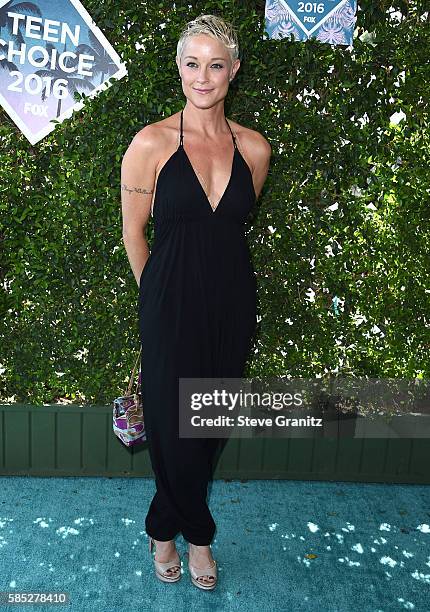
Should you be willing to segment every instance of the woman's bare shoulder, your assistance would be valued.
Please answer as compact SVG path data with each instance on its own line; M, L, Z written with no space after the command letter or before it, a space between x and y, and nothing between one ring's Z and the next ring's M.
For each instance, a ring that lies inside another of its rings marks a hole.
M156 122L146 125L136 133L133 139L139 147L148 152L157 149L159 152L161 147L162 148L171 146L177 139L178 128L177 123L177 117L180 113L175 113L175 114Z
M253 168L261 164L266 165L272 154L272 148L270 144L263 134L258 131L241 125L233 121L229 120L229 122L237 138L239 148L241 148L245 155L251 162Z

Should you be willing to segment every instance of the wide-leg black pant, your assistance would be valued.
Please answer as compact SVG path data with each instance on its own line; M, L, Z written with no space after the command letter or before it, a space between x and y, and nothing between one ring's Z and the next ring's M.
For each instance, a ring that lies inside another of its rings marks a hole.
M189 543L202 546L210 545L216 529L215 523L207 503L208 484L212 477L215 461L225 442L226 438L179 438L179 383L181 378L241 378L250 348L250 338L255 327L254 280L250 278L247 264L242 275L239 257L239 273L231 262L219 271L194 269L195 260L177 269L178 283L175 275L155 266L153 259L148 262L153 264L141 281L139 314L140 336L142 344L142 394L145 424L151 462L157 491L150 504L145 523L147 534L160 541L172 540L179 531ZM175 256L166 252L169 265L176 262ZM224 277L227 277L228 285L226 291ZM190 243L191 237L187 237L186 244ZM232 276L227 273L231 268Z
M219 440L215 439L194 439L182 438L175 441L163 439L153 433L149 447L152 465L156 475L155 479L157 490L150 504L145 523L146 532L156 540L165 541L173 539L180 531L187 541L199 546L210 545L216 529L215 523L207 503L207 485L212 476L212 458Z
M172 352L166 351L166 366L158 372L148 365L145 370L145 365L150 363L152 357L149 343L142 347L142 393L145 425L152 468L155 476L156 492L150 504L145 521L146 534L161 542L173 539L180 532L187 541L193 544L203 546L210 545L217 527L207 504L208 486L213 474L215 454L222 444L222 439L212 438L179 438L179 375L190 375L177 367L177 360ZM163 347L158 344L158 350L162 351ZM150 383L145 384L150 375Z

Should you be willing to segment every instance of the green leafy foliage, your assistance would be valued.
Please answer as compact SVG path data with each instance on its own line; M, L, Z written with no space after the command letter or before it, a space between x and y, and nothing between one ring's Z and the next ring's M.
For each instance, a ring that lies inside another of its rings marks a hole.
M33 147L4 112L0 112L1 179L0 222L1 326L0 392L2 401L55 402L60 398L79 403L109 403L125 386L138 349L137 287L123 246L120 195L120 161L134 134L145 125L178 111L185 102L175 63L176 44L183 24L201 13L214 13L233 21L239 32L242 65L226 99L226 116L261 133L272 143L273 155L267 182L246 227L258 284L259 324L246 373L251 376L314 376L345 375L379 377L427 378L429 374L430 137L429 122L430 79L429 50L429 16L424 2L360 2L353 48L335 47L315 41L270 40L264 33L264 2L234 0L166 3L86 0L87 9L127 65L129 75L92 100L86 97L84 107ZM389 119L398 111L405 114L399 124Z

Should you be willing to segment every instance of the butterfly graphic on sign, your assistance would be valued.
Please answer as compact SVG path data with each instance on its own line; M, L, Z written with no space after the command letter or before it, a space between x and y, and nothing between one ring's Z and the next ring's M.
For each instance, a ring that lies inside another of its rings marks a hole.
M357 4L356 0L326 0L314 2L308 2L293 0L267 0L265 12L265 28L271 38L281 38L293 36L294 40L306 40L311 37L326 43L340 45L351 45L352 41L356 17Z

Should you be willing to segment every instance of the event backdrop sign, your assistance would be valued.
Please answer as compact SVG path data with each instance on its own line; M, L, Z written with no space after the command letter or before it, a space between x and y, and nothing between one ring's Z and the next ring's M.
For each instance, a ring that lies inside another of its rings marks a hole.
M78 0L37 0L30 2L22 2L18 0L0 0L0 103L31 144L35 144L54 129L56 124L52 120L61 122L83 106L83 102L74 101L74 92L84 93L91 97L110 86L109 78L121 79L128 71L110 44Z
M295 40L306 40L311 37L315 38L321 42L336 45L352 45L354 29L356 18L357 0L326 0L314 2L307 2L292 0L266 0L265 15L265 28L271 39L289 37L291 33Z

